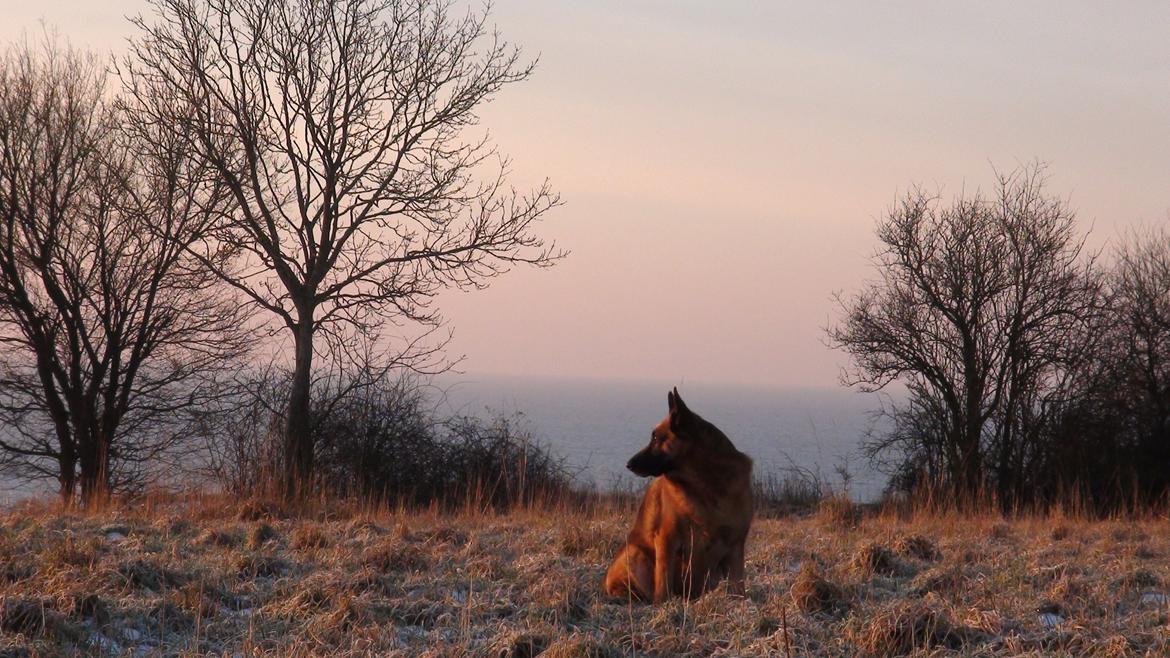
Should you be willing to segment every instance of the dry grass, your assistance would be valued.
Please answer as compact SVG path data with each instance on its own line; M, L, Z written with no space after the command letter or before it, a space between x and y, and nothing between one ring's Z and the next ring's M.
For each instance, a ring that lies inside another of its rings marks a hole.
M830 613L847 609L848 605L846 594L842 588L826 580L814 562L810 560L804 562L797 577L790 590L793 601L797 608L806 613L822 612Z
M933 541L920 535L910 535L899 539L894 545L894 549L898 554L915 559L928 562L932 562L940 560L942 556L941 553Z
M299 516L270 506L175 500L88 516L28 508L0 514L0 656L110 655L251 656L461 656L574 658L637 656L1097 656L1170 656L1170 529L1165 520L1091 522L1071 519L890 515L864 515L839 500L809 518L759 519L749 542L747 597L738 597L720 589L698 600L654 606L605 599L598 590L604 569L624 536L633 511L625 508L583 512L523 510L503 515L412 513L327 505Z
M891 551L885 547L875 542L869 542L862 545L854 552L851 565L858 575L865 576L876 574L890 576L896 575L900 570L900 565Z

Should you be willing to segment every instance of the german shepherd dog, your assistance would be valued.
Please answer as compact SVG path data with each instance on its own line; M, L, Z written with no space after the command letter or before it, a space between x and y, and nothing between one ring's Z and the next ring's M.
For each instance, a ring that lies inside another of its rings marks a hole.
M662 602L674 595L696 598L726 578L733 593L744 593L744 549L753 514L751 482L752 460L738 450L720 430L688 409L676 389L668 393L669 415L652 430L650 444L631 458L626 467L641 477L654 477L643 499L633 528L607 573L603 587L610 596Z

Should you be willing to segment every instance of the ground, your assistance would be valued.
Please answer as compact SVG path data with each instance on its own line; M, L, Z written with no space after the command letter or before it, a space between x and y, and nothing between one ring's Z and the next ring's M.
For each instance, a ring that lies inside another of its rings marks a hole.
M1170 524L1163 519L1094 521L1057 517L1005 520L995 515L861 514L839 501L805 515L757 519L748 546L748 589L746 598L716 591L696 601L655 606L606 599L599 590L604 571L634 513L626 506L604 506L590 513L565 509L513 511L507 514L368 511L326 505L293 519L260 505L236 505L220 500L173 500L89 515L68 514L34 506L0 514L0 656L141 655L307 656L322 655L561 657L644 656L1170 656Z

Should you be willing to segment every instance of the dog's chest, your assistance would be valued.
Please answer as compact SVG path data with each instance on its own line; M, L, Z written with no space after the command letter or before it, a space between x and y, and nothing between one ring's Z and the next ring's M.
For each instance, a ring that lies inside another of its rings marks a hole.
M696 550L701 549L718 553L725 551L735 544L736 540L742 533L737 526L738 514L730 513L719 505L704 504L704 501L691 499L688 495L685 501L674 509L686 520L678 526L685 526L691 543Z

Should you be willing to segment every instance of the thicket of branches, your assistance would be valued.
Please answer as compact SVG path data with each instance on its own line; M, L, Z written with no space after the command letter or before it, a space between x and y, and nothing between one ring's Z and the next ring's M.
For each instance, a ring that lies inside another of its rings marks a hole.
M487 24L487 12L459 11L446 0L305 0L289 3L260 0L151 0L152 14L133 20L139 31L124 66L125 94L136 101L140 121L163 127L163 139L178 141L226 187L228 207L192 253L280 327L293 345L292 381L283 416L285 497L293 497L313 477L315 457L310 431L315 361L361 337L375 336L386 323L437 327L442 321L430 302L446 287L481 287L514 264L550 265L562 254L535 234L536 224L560 199L547 183L523 195L507 184L507 162L483 134L474 133L478 110L506 86L529 78L534 66ZM403 344L391 359L407 367L435 367L433 344ZM225 246L238 256L225 266L217 258Z
M11 46L0 55L0 466L7 477L56 479L61 497L69 503L78 492L82 506L100 503L111 489L142 485L147 471L158 466L180 439L184 414L208 402L216 393L216 380L245 353L246 314L213 276L186 252L218 211L219 188L174 140L160 139L151 126L126 127L131 108L107 99L104 67L92 57L46 40Z
M279 419L281 447L261 446L269 479L279 479L286 499L308 494L316 477L318 435L334 418L315 405L323 394L346 402L334 412L353 413L351 397L313 387L340 363L359 373L364 358L376 353L379 368L437 372L448 367L435 295L449 287L481 288L516 264L550 265L564 255L535 232L539 221L560 199L547 183L519 193L508 183L508 164L478 127L477 111L507 85L527 79L534 68L488 24L487 11L461 11L445 0L151 0L149 14L132 19L136 34L114 72L121 88L112 89L105 63L47 40L42 47L12 47L0 61L0 467L9 475L56 478L66 503L79 488L83 506L102 500L110 490L139 486L186 432L194 412L229 404L251 406L258 423ZM275 398L240 399L253 377L229 384L221 374L238 372L249 347L284 348L273 336L282 335L292 349L274 368L285 372L279 410L265 407ZM355 344L380 348L356 354Z
M311 428L318 464L316 489L338 496L420 507L433 503L456 506L471 505L501 508L563 498L573 492L575 477L564 461L526 431L521 417L498 414L486 419L467 415L443 416L436 407L442 393L416 376L366 366L316 383ZM248 393L239 396L241 404L225 406L201 418L201 443L208 450L202 460L206 472L226 490L244 497L270 497L278 480L271 471L272 458L281 451L279 413L288 394L287 378L270 374L256 378Z
M869 442L870 455L893 467L895 489L938 488L954 500L969 501L992 496L1006 507L1077 500L1107 510L1164 499L1170 489L1170 235L1163 229L1132 236L1106 258L1087 252L1072 210L1061 200L1045 193L1043 167L1030 167L1000 177L993 194L962 195L949 202L914 189L878 224L877 279L855 295L840 298L844 319L828 331L832 343L852 354L854 366L845 373L846 382L872 391L904 385L906 394L888 408L892 429Z

